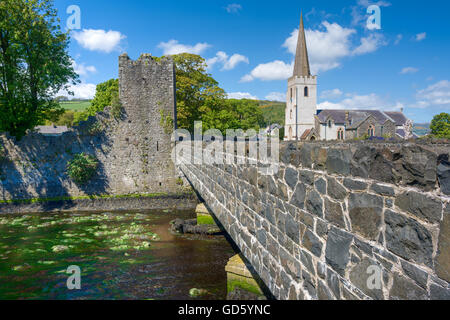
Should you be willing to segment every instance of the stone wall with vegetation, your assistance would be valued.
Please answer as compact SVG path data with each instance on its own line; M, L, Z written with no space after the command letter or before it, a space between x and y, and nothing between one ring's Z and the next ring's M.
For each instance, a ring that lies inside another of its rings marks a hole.
M449 283L450 279L450 165L449 158L450 144L391 144L370 142L336 143L311 142L302 144L287 143L282 145L280 153L280 169L276 175L262 176L256 166L230 165L203 165L182 164L181 169L253 266L275 297L282 299L450 299Z
M0 135L0 202L25 199L43 199L63 197L80 197L92 195L165 194L182 193L186 187L178 177L170 156L172 148L170 141L172 131L175 103L175 79L172 59L155 60L150 55L143 55L135 62L125 55L119 57L120 98L123 111L118 115L109 108L75 127L61 136L51 137L31 132L20 141L6 135ZM68 173L68 164L80 154L84 154L89 160L85 165L92 175L72 169L77 175L70 177ZM78 175L81 179L75 179Z

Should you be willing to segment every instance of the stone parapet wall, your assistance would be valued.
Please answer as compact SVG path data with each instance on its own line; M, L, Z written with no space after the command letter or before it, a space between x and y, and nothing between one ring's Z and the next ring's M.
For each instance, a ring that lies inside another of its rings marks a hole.
M256 166L244 165L205 165L181 164L180 168L239 247L276 298L285 299L450 299L449 283L450 279L450 199L448 195L449 145L367 143L363 142L336 144L318 142L300 144L286 143L281 146L279 171L275 175L267 176L261 174Z

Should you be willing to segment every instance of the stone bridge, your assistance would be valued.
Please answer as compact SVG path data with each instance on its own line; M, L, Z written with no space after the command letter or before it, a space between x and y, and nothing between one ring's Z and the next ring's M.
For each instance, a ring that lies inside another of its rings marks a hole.
M180 169L236 244L276 299L450 299L449 283L450 279L450 180L449 145L393 144L369 142L335 143L312 142L283 144L280 151L280 169L275 175L263 176L256 165L234 165L180 164Z

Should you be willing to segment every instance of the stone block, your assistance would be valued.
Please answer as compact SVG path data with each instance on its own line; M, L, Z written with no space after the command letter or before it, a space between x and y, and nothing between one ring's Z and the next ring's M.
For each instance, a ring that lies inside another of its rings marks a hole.
M351 193L349 200L349 214L351 221L353 230L370 240L377 240L378 235L381 227L383 206L384 204L383 198L374 195L363 193L362 194L356 193Z
M409 260L432 267L432 262L433 246L431 233L423 226L413 219L404 216L390 210L386 210L385 214L386 232L385 230L386 244L387 248L392 252L402 257L407 260Z
M420 193L412 191L403 193L396 198L395 205L406 212L414 215L420 219L426 220L432 223L440 222L442 215L442 202Z
M329 231L326 246L326 260L329 265L337 272L341 275L345 275L345 270L349 261L350 255L349 251L353 238L354 237L350 234L342 231L336 228L333 228Z

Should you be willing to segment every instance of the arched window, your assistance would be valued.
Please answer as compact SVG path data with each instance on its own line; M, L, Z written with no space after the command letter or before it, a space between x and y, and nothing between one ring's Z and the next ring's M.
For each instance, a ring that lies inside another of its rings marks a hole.
M293 135L293 131L292 127L289 127L289 140L292 140Z
M304 96L307 97L309 96L309 89L310 88L306 87L304 89Z
M332 126L332 121L330 120L329 119L328 124L329 128L333 127Z
M294 111L290 110L290 118L292 121L293 117L293 112Z
M344 140L344 131L341 127L338 131L337 136L338 140Z
M293 100L293 90L294 89L290 88L290 100L291 104Z
M373 137L375 134L375 130L373 125L370 125L368 131L368 135L369 137Z

